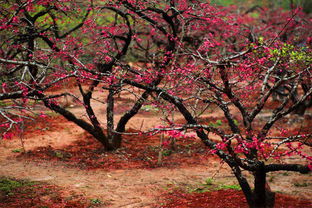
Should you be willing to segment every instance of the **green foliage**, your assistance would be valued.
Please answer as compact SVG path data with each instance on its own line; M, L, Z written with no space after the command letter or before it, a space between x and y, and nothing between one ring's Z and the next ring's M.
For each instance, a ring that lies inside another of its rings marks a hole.
M282 8L287 10L291 10L290 5L291 1L287 0L274 1L266 0L211 0L211 3L214 4L223 6L236 5L239 7L243 6L249 8L256 5L276 8ZM305 13L311 13L312 9L312 1L310 0L294 0L292 1L295 6L295 8L298 7L302 7Z
M43 28L48 28L50 24L53 24L53 21L49 14L45 14L45 15L38 17L36 21L37 26ZM38 13L42 12L46 10L46 7L45 7L41 5L34 5L33 10L28 13L32 16L36 15Z
M234 118L234 123L237 127L239 124L239 122L235 119Z
M58 150L54 150L53 152L53 156L57 158L62 160L66 160L72 157L72 154L64 151Z
M236 4L238 2L235 0L211 0L211 3L214 4L224 6L228 6Z
M241 190L241 187L239 185L233 184L235 185L220 185L218 190L224 189L228 189Z
M15 153L19 153L23 151L23 150L19 148L17 149L13 149L12 152Z
M144 107L143 105L141 109L144 111L151 112L157 112L160 110L158 108L152 105L144 105Z
M289 58L290 62L303 62L312 63L312 55L305 50L308 48L304 47L301 47L299 50L295 48L295 46L288 44L284 44L284 46L280 49L274 49L270 51L274 58L278 57L285 58Z
M100 199L96 198L92 199L90 199L91 204L102 204L102 201Z
M60 158L64 158L64 156L62 152L56 151L54 153L56 157Z
M205 185L213 185L214 179L212 178L207 178L205 181Z
M34 182L24 181L17 180L13 179L5 178L0 178L0 193L4 194L5 195L13 195L13 191L18 188L21 187L26 186L30 186L35 184Z
M221 126L222 125L222 121L221 120L217 120L217 121L213 123L214 122L209 123L209 126L216 128Z
M12 190L16 189L17 188L22 186L22 183L9 179L5 179L5 178L0 180L0 191L4 193L6 195L10 194Z
M200 185L201 186L194 189L190 190L190 192L203 193L209 191L214 190L214 185L215 187L214 180L213 178L207 178L204 183Z
M239 185L235 184L231 185L219 184L212 178L207 178L203 184L202 184L198 187L194 189L190 190L190 192L202 193L210 191L214 191L218 190L227 189L241 190L241 187Z
M197 188L196 188L190 191L191 194L193 192L198 193L202 193L206 192L211 191L210 187L202 186Z
M260 36L258 39L259 44L262 45L264 44L264 37Z
M172 154L172 150L166 150L168 149L164 150L163 149L162 154L164 156L170 156Z
M257 12L253 12L249 14L252 18L259 18L260 14Z

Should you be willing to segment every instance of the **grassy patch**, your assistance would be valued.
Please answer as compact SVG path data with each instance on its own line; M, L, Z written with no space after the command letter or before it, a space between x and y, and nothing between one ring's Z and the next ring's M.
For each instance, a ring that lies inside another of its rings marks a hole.
M17 148L19 149L13 149L12 152L15 153L19 153L23 152L23 149Z
M220 185L218 190L224 189L228 189L241 190L241 187L239 185L233 184L235 185Z
M24 180L20 180L4 177L0 177L0 207L20 208L21 207L36 207L40 208L51 207L58 207L63 208L67 207L76 208L97 207L100 201L99 200L91 201L86 198L81 194L78 194L72 191L64 190L63 188L45 183L39 182L35 182Z
M145 105L141 107L141 110L148 112L157 112L160 110L158 108L152 105Z
M6 178L0 178L0 191L1 195L14 195L14 191L18 188L28 186L34 185L36 183L34 182L24 181L22 180L18 180Z
M102 204L102 201L100 199L94 198L95 199L90 199L91 204L95 204L96 206L98 204Z
M307 187L309 184L305 182L299 183L301 182L296 182L295 181L294 186L299 187Z
M210 191L214 191L226 189L241 190L241 187L239 185L235 184L231 185L227 185L218 183L212 178L207 178L203 184L201 184L197 187L190 190L188 191L191 193L193 192L198 193L202 193Z

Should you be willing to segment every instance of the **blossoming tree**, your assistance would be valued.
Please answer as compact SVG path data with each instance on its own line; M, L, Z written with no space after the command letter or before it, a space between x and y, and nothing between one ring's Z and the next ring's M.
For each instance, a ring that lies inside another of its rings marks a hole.
M307 174L311 168L311 157L303 149L311 145L311 129L307 128L293 132L283 128L285 117L294 112L306 112L311 103L312 92L311 73L311 21L298 9L287 12L279 10L273 12L265 8L239 13L235 7L217 7L201 1L172 0L168 1L156 0L152 1L120 0L70 4L66 1L39 0L37 1L16 1L13 6L9 4L2 6L1 33L5 40L1 47L1 57L2 89L0 100L22 100L10 107L21 108L29 107L29 100L42 101L45 106L65 117L90 133L110 151L121 146L122 134L129 119L137 113L149 96L153 103L169 113L177 112L183 116L186 124L180 124L166 116L167 125L155 127L149 131L165 132L177 138L186 131L195 133L209 149L229 165L242 188L250 207L271 207L274 202L274 194L269 190L266 178L267 172L280 171L293 171ZM144 91L114 127L114 99L117 94L125 90L130 91L135 88ZM94 90L99 89L106 91L105 95L107 126L105 131L92 107L92 97ZM56 98L67 95L71 96L85 108L88 119L82 119L58 103ZM58 93L47 91L55 85L70 78L75 80L76 86L80 92L79 97L66 92ZM7 128L18 121L11 118L7 106L0 109L1 114L4 118L3 127ZM217 125L211 125L214 121L208 117L211 109L222 113L222 122ZM282 159L293 154L303 159L301 164L281 163ZM137 60L144 63L140 68L129 65L129 60ZM251 173L255 181L250 185L243 171Z
M122 138L120 134L114 134L114 95L124 90L124 86L115 76L127 76L128 71L133 71L123 60L126 54L130 54L129 47L132 43L132 57L150 62L153 52L154 68L160 70L169 65L171 52L175 49L175 40L170 37L166 37L167 33L164 29L160 28L153 29L152 24L146 25L140 19L135 26L133 16L114 5L93 5L92 1L88 3L74 3L66 1L27 1L23 2L17 1L13 4L8 3L2 5L2 11L1 28L4 40L1 49L2 77L2 92L0 100L17 99L22 99L22 103L16 103L1 109L1 114L4 120L2 127L9 130L16 124L23 121L22 117L26 115L16 114L18 109L24 111L30 106L30 100L41 100L45 106L58 113L79 126L94 136L108 150L114 150L120 147ZM107 133L105 133L92 106L94 89L108 91L107 99L104 99L107 107ZM134 102L132 108L125 112L118 122L115 131L123 132L127 123L139 110L151 92L147 90L141 94L135 94L138 98ZM67 97L69 96L84 107L88 120L81 119L58 101L60 97ZM50 88L73 79L80 92L80 96L75 95L66 90L61 93L51 93ZM140 41L150 41L151 47L142 48ZM156 86L160 83L161 77L157 76L151 83ZM145 34L145 40L140 40L137 34ZM154 30L154 34L159 32L163 35L153 36L150 30ZM12 136L10 132L6 130L4 137ZM170 22L166 22L172 28L177 27ZM168 61L158 63L156 59ZM121 66L128 68L122 70Z

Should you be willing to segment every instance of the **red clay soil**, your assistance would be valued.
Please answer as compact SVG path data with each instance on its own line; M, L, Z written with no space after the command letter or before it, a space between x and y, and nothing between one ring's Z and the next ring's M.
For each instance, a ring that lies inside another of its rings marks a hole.
M203 164L207 162L208 158L212 159L213 155L209 154L209 150L198 140L193 138L180 138L175 144L174 149L167 148L163 148L161 164L158 164L158 160L160 148L159 136L148 136L150 137L136 135L124 136L122 148L112 152L105 152L101 144L93 139L89 134L85 133L81 135L82 139L60 149L56 149L50 146L40 147L26 152L19 155L18 158L23 159L28 159L34 161L63 161L67 166L78 167L82 169L95 169L99 168L107 170L141 168L170 167L172 168L177 167L191 165ZM54 123L50 124L50 128L54 128ZM127 132L134 132L132 129Z
M24 129L24 138L26 135L30 137L33 136L44 135L46 134L46 130L53 131L62 131L64 128L64 126L60 124L64 123L64 124L69 122L63 117L61 116L51 116L43 115L42 117L38 117L34 119L36 120L25 120Z
M68 166L74 167L78 167L82 169L95 169L100 168L106 170L122 169L141 168L145 168L168 167L172 168L176 167L201 164L205 164L209 157L211 160L213 156L209 153L209 149L198 139L188 137L178 139L173 146L162 147L163 151L162 155L161 164L158 163L159 157L159 153L161 149L159 136L133 135L124 135L123 140L122 147L116 151L110 152L105 152L102 145L87 133L82 133L80 137L81 139L61 148L54 148L51 146L44 146L33 149L16 156L21 159L27 159L33 161L61 161ZM64 127L68 121L60 116L38 118L35 123L30 121L26 125L25 133L27 137L45 135L46 133L45 129L55 132L59 131L63 131ZM129 129L127 133L135 133L135 130Z
M24 184L23 186L15 188L7 192L0 190L0 208L45 208L43 207L50 208L82 208L91 207L91 201L87 199L82 195L71 192L67 192L60 187L43 183L35 182L26 182L18 181Z
M169 193L164 197L165 199L158 208L248 208L246 200L242 192L237 190L229 189L225 189L221 190L201 193L185 193L177 191L173 192L174 193ZM312 201L304 200L306 199L301 199L286 195L277 193L276 195L275 208L305 208L312 207Z
M83 132L80 137L81 139L69 145L64 146L60 148L54 148L50 146L39 147L18 155L18 159L44 162L49 161L61 161L63 165L85 169L101 169L105 170L124 169L145 168L149 169L159 167L157 163L160 149L160 142L158 136L128 135L123 137L123 146L119 150L112 152L104 152L103 147L89 135ZM175 190L168 192L161 197L162 201L154 206L160 208L199 208L203 207L207 208L228 207L248 207L245 199L241 191L228 189L201 193L185 193L179 190ZM33 196L38 197L27 198L24 193L23 190L16 192L15 198L10 196L5 196L5 201L1 195L0 207L45 207L87 207L88 200L80 196L69 198L62 191L59 187L47 185L39 185L34 190ZM175 144L174 149L164 148L161 167L176 168L202 164L207 164L207 161L212 159L219 160L210 154L208 149L199 140L192 138L181 138ZM43 135L47 133L41 130L48 128L49 131L57 132L62 130L68 121L61 117L48 117L40 118L34 123L27 123L27 136L36 135ZM312 207L312 202L305 199L301 199L276 193L276 207L294 208L295 207L301 208ZM46 192L48 189L53 190L54 195ZM127 132L136 132L131 129ZM36 206L31 205L36 204Z
M97 201L94 200L91 206L92 201L86 199L83 195L79 195L75 193L67 193L58 186L35 182L37 183L20 187L10 192L10 194L5 194L0 192L0 208L21 208L19 207L28 208L37 208L41 207L58 208L77 208L96 207ZM222 190L200 193L184 193L179 191L169 192L165 194L162 202L159 202L160 205L154 206L158 208L234 208L249 208L244 197L242 191L239 191L231 189L224 189ZM312 206L312 201L297 198L290 196L279 194L277 192L276 197L275 208L307 208Z

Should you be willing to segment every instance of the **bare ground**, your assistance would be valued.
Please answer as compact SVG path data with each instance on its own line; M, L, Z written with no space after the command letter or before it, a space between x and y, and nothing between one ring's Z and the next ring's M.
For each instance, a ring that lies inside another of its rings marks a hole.
M100 199L103 203L103 207L109 207L113 208L122 207L155 207L159 201L159 196L169 188L176 187L192 188L202 184L205 179L213 177L220 183L228 184L232 184L236 183L235 179L226 165L220 166L219 161L210 161L205 165L199 165L187 167L183 166L175 169L162 167L153 169L136 169L105 171L100 169L90 171L67 167L60 162L54 162L38 163L16 159L15 154L11 151L22 147L18 138L13 140L4 140L0 141L0 176L8 176L20 179L29 179L35 181L43 181L82 193L87 197ZM63 131L50 131L49 129L41 130L42 134L34 135L26 135L24 139L25 143L25 149L30 150L40 146L45 146L62 147L80 139L83 130L71 123L67 122L59 124L63 127ZM306 198L312 198L312 190L311 175L303 175L292 173L286 173L281 172L270 174L268 177L272 190ZM143 115L139 115L131 121L128 127L133 127L145 129L161 123L156 117ZM100 112L105 109L103 105L97 104L96 111ZM80 108L73 108L72 111L84 116Z

